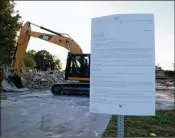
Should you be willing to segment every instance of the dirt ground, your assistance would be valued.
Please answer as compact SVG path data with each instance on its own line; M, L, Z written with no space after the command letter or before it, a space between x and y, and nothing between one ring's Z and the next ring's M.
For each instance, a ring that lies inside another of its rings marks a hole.
M71 96L53 96L49 90L42 90L40 91L33 91L14 93L3 94L3 99L1 96L1 137L11 137L9 136L17 137L22 137L26 136L31 137L70 137L76 136L87 137L100 137L107 126L111 116L103 114L95 114L89 113L89 97ZM156 91L156 109L170 109L174 108L174 91Z

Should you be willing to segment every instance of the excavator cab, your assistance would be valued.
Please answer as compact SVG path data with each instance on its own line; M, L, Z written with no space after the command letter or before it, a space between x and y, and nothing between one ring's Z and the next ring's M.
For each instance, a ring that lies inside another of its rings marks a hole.
M65 76L65 80L73 80L83 82L89 82L90 74L90 54L74 54L70 52L68 53L67 62Z

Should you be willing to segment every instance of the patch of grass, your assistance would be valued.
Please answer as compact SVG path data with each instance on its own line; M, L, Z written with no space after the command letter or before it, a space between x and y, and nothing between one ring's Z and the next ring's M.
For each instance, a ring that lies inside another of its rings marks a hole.
M153 133L156 134L156 137L170 137L175 136L175 110L160 110L156 111L156 116L132 116L134 117L129 116L125 116L125 128L124 133L125 133L124 137L150 137L152 132ZM103 137L117 137L117 117L115 114L111 119L104 133L103 132Z

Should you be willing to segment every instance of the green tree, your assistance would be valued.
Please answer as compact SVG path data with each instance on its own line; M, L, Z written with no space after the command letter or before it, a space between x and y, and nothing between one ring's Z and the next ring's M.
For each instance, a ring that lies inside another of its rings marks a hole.
M170 70L165 70L165 74L167 77L174 78L175 76L175 72Z
M37 52L34 50L30 50L26 53L34 57Z
M12 61L13 56L15 52L17 39L17 30L18 32L22 24L21 17L18 12L20 11L15 11L14 8L15 4L13 0L2 0L0 3L1 7L0 18L1 21L0 26L0 61L0 65L7 64L5 65L10 65Z
M60 60L56 58L57 57L51 55L48 51L44 50L43 50L36 52L36 54L34 55L34 59L36 63L36 69L39 69L45 71L49 68L52 70L54 70L56 65L57 67L58 65L58 69L61 69L61 65Z
M57 70L60 71L62 70L62 64L60 60L54 55L52 56L54 61L54 62L52 67Z
M36 63L34 59L34 55L30 52L32 51L30 51L26 53L24 60L25 67L31 68L32 69L36 67Z

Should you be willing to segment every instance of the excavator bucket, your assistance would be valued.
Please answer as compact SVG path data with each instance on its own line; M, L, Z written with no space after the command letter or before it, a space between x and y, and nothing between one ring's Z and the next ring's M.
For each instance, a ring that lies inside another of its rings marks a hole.
M15 76L10 76L13 83L18 89L24 88L24 84L23 86L21 78L17 75L13 75Z
M26 88L25 87L22 82L21 78L17 75L8 74L8 75L5 73L3 69L1 71L1 86L4 90L9 91L25 91L30 89Z

